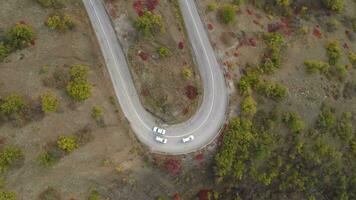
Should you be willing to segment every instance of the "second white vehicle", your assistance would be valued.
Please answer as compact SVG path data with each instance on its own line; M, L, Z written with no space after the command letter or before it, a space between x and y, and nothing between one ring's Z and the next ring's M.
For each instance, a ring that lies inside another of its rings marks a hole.
M163 137L156 136L155 140L160 143L165 144L167 143L167 139L165 138L161 138Z
M194 135L190 135L190 136L183 138L182 137L182 142L185 143L189 142L194 140Z
M155 133L157 133L161 135L165 135L166 134L166 130L162 128L157 127L153 127L152 131Z

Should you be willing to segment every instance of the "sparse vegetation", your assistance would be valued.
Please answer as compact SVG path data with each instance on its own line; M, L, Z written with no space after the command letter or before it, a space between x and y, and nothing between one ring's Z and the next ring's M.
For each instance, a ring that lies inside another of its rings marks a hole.
M90 196L89 194L88 200L100 200L100 195L98 191L94 190L92 192L91 190Z
M97 106L95 106L92 108L92 112L91 117L92 115L93 119L97 120L101 119L103 115L103 111L101 107Z
M75 25L74 22L70 16L66 14L62 13L58 13L53 15L48 18L45 24L50 28L62 32L64 32L68 30L72 30L73 29Z
M47 152L44 152L37 157L37 160L39 164L45 167L51 166L60 158L54 154L54 153L50 151L45 151Z
M38 3L42 6L48 8L61 8L65 6L66 0L36 0L37 4Z

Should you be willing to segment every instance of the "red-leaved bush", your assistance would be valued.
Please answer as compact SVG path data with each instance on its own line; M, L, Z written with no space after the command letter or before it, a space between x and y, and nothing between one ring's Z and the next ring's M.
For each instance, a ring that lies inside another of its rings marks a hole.
M171 159L167 159L169 160L166 160L164 164L165 164L165 167L172 176L174 176L178 174L180 172L181 168L181 163L177 160Z

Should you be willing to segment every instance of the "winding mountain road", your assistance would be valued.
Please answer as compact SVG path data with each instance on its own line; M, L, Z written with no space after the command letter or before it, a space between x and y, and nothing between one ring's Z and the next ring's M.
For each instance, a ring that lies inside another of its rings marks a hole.
M101 0L83 0L86 9L95 32L111 78L119 102L125 116L129 122L138 139L152 151L155 152L175 155L188 153L196 151L204 147L213 141L217 136L225 120L225 115L228 104L228 95L222 71L218 63L202 23L195 4L194 0L179 0L179 3L195 58L203 83L203 99L201 105L195 114L187 121L183 123L169 126L162 124L157 124L158 120L145 110L141 103L132 79L124 53L117 38L110 19ZM164 127L167 131L166 137L168 140L167 144L160 144L154 140L155 136L152 132L152 126ZM182 143L181 138L194 134L195 139L189 143Z

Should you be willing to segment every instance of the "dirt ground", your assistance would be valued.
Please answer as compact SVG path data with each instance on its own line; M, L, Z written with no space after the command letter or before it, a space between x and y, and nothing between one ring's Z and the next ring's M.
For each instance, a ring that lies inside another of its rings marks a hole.
M126 52L131 72L141 101L146 109L154 115L166 123L171 124L182 122L190 118L194 114L200 103L202 94L200 75L192 58L192 52L184 29L184 25L178 9L177 1L161 0L153 12L162 16L165 31L154 36L147 38L139 34L134 27L134 22L138 16L137 12L134 8L134 3L139 1L129 0L131 1L109 0L106 4L115 26L120 41ZM198 90L198 97L190 100L186 95L186 90L187 86L192 86ZM157 49L162 46L167 47L171 52L171 56L164 58L160 58ZM185 69L190 70L192 74L190 78L184 78L183 73ZM183 45L183 49L178 48L181 41ZM141 1L143 8L146 1ZM147 59L141 57L147 55Z
M289 110L299 112L307 124L312 124L319 113L322 104L326 104L332 107L336 110L336 114L341 114L342 112L351 111L355 114L356 104L353 94L344 97L344 90L347 84L355 80L356 75L355 68L351 66L347 58L348 52L356 50L355 36L345 17L346 16L350 18L355 17L355 2L351 1L345 1L346 7L345 11L339 15L335 15L325 16L325 14L314 10L309 20L300 19L296 16L298 22L290 22L291 26L297 31L291 34L287 32L283 34L285 35L287 47L282 51L282 66L275 74L265 76L262 78L277 82L287 87L289 91L287 100L282 104L278 104L282 110ZM263 32L267 32L269 24L283 21L283 18L269 15L263 11L251 5L244 5L240 7L235 21L231 24L227 25L222 24L219 20L218 11L209 12L206 7L212 2L218 3L218 6L232 1L200 0L196 1L199 6L201 15L205 23L210 39L221 62L226 68L228 72L225 75L228 81L232 92L231 100L231 116L237 115L239 112L238 108L240 96L235 88L241 76L248 65L253 66L258 66L261 61L266 47L262 39L259 35ZM339 40L342 50L342 64L349 65L348 70L348 74L342 81L335 77L328 78L323 75L310 75L305 71L304 61L310 59L323 60L327 62L325 50L325 46L327 42L335 39ZM270 110L276 104L261 97L256 97L258 102L262 102L260 109ZM340 23L339 27L334 32L328 32L326 23L332 19L337 19ZM320 38L315 35L314 30L319 26L322 34ZM297 32L306 27L308 32L304 34ZM349 31L352 37L347 37L346 31Z

